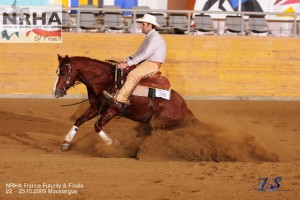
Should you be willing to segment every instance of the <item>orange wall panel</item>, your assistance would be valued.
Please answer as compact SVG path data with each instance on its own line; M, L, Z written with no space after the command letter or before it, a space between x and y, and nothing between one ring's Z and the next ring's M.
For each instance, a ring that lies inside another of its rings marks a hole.
M300 50L300 37L268 37L234 36L221 36L169 35L162 35L167 42L167 59L161 68L162 73L169 78L173 89L185 96L201 97L210 96L231 96L246 97L250 96L267 97L300 97ZM57 54L73 56L85 56L101 60L110 59L121 60L134 53L145 36L141 34L115 34L93 33L63 33L63 44L2 44L0 48L0 94L50 94L56 77L55 72L58 64ZM86 94L85 87L77 86L68 93L82 95Z
M187 10L194 10L194 5L195 7L196 0L188 0L187 6Z
M188 5L188 0L179 0L181 1L175 0L168 0L168 8L166 9L171 10L186 10Z

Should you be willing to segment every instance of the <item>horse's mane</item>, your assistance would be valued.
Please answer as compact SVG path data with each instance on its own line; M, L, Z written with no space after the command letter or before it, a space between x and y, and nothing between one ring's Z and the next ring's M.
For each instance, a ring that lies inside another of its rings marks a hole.
M100 65L104 65L110 67L110 68L114 68L115 66L116 65L110 62L104 61L103 61L87 57L83 56L74 56L69 58L73 60L74 59L75 59L79 61L81 61L79 60L84 61L93 62Z

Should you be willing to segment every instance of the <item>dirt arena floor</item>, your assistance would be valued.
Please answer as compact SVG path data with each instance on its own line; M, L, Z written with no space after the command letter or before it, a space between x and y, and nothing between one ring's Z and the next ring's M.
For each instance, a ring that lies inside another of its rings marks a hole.
M188 199L289 199L299 199L300 195L300 102L256 101L187 101L189 108L202 123L173 131L155 131L152 135L147 137L137 134L137 123L120 117L115 119L103 128L114 140L118 140L120 145L111 147L105 146L93 129L96 118L81 126L74 140L70 151L63 152L59 149L64 137L73 124L75 120L88 107L87 103L66 107L60 105L73 103L81 100L36 99L0 99L0 176L1 188L0 199L70 199L75 200L88 199L155 199L159 200Z

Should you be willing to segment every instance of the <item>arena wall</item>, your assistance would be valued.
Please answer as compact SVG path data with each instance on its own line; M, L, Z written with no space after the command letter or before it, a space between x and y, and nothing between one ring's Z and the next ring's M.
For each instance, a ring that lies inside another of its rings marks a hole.
M168 47L166 63L162 65L161 70L165 76L169 78L173 88L185 97L242 97L300 97L300 38L281 37L220 36L162 35L165 39ZM23 95L34 94L50 95L56 76L55 72L58 64L57 54L73 56L85 56L101 60L110 59L121 60L135 51L145 37L141 34L114 34L92 33L63 33L63 44L1 44L0 51L0 94L19 94ZM75 95L86 95L84 86L77 86L68 93Z

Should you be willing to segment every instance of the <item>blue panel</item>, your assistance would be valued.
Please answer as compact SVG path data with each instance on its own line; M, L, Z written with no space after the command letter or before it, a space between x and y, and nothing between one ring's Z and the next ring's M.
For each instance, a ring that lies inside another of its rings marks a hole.
M123 8L124 2L123 0L115 0L114 3L115 6L120 6L118 7Z
M115 6L118 6L124 9L131 9L133 7L138 5L138 1L136 0L115 0L114 3ZM131 15L131 12L123 12L123 15Z
M239 3L239 0L230 0L230 3L233 9L237 8ZM242 3L246 1L248 0L241 0L241 4Z
M71 7L78 7L78 1L80 0L71 0Z
M71 7L78 7L79 4L79 0L71 0ZM71 10L71 14L75 14L78 12L75 10Z
M136 0L125 0L123 3L123 8L128 9L134 8L133 7L138 5L138 1ZM131 15L131 12L123 12L123 15Z

